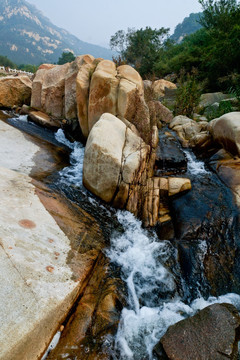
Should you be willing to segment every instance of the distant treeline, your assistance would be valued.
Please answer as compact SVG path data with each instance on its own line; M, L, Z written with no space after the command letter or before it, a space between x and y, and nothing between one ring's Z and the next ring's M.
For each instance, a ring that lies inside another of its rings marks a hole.
M17 65L5 56L0 55L0 66L8 67L14 69L16 69L28 72L35 73L41 64L38 65L38 66L30 64L23 64ZM58 64L61 65L75 60L75 57L73 53L71 52L63 52L61 56L58 60Z
M236 0L198 0L202 6L203 12L199 20L201 28L193 34L186 36L179 45L169 38L169 28L153 29L149 28L137 30L129 28L127 33L121 30L111 37L110 44L111 48L119 51L119 58L114 60L119 63L127 63L133 65L141 74L145 78L163 77L169 74L179 75L183 69L187 72L191 72L193 68L197 70L197 74L198 80L204 82L205 90L227 89L234 84L239 82L240 76L240 6Z
M14 63L9 59L5 56L0 55L0 66L8 67L14 69L23 70L23 71L35 73L37 71L38 67L38 66L33 65L29 64L23 64L17 65Z

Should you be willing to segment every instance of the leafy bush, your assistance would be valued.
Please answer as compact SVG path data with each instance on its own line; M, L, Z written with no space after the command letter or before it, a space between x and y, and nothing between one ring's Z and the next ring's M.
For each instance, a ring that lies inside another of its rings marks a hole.
M206 116L208 120L209 121L213 119L218 118L225 114L233 111L232 105L230 101L221 101L218 108L209 106L209 108L207 108L207 111Z
M174 111L175 116L178 115L184 115L191 118L199 105L200 97L202 89L202 85L197 81L197 72L194 68L191 73L186 73L182 71L179 79L178 80L178 86Z
M71 62L75 60L75 57L73 53L71 52L63 52L61 56L62 57L59 57L58 61L58 65L62 65L66 63Z
M0 54L0 66L8 67L12 68L16 68L16 65L10 60L5 56L1 56Z

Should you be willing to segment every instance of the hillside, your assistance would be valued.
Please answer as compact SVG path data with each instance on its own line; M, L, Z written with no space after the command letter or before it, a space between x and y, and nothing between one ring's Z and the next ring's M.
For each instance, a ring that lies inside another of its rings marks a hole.
M187 17L184 18L183 22L177 25L175 29L174 34L170 38L178 43L181 42L186 35L189 35L195 32L201 28L201 26L198 22L199 19L202 13L200 12L198 13L192 13Z
M35 7L24 0L0 0L0 54L6 56L17 64L26 63L38 65L42 62L56 62L63 51L71 51L76 55L86 54L89 53L96 57L102 57L111 60L112 54L111 50L95 45L84 42L79 39L67 31L56 26Z

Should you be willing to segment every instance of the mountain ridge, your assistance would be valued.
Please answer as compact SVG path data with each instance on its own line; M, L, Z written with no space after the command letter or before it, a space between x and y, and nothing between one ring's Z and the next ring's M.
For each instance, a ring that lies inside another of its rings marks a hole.
M183 21L176 26L174 32L171 36L170 38L176 42L179 43L183 40L185 36L189 35L197 31L202 27L199 22L202 12L197 12L199 13L192 13L188 16L183 19Z
M71 51L76 55L80 55L89 53L95 57L102 57L108 59L112 58L113 52L103 47L85 42L79 39L66 30L54 25L35 5L31 4L24 0L0 0L0 54L6 56L17 64L26 63L37 65L44 62L48 62L52 63L56 62L63 52Z

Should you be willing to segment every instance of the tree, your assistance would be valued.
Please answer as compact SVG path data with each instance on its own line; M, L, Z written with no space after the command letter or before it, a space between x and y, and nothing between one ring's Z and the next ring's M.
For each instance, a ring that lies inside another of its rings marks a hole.
M18 67L18 69L29 72L35 73L37 71L38 67L38 66L30 64L20 64Z
M62 65L66 63L71 62L75 60L75 57L73 53L71 52L63 52L61 56L62 57L59 57L58 61L58 65Z
M205 28L209 30L215 30L228 31L229 28L231 28L233 23L236 23L236 20L239 20L240 10L237 0L199 0L199 2L202 6L203 10L203 13L199 21L200 24Z
M1 66L13 68L13 69L16 68L16 65L10 60L5 56L0 55L0 64Z
M168 38L169 29L162 28L158 29L151 29L149 26L144 29L136 30L132 29L128 29L128 32L126 33L122 30L120 30L113 35L110 40L110 45L111 49L118 51L123 61L125 61L134 67L139 71L142 76L145 76L153 73L153 68L154 64L157 60L164 45L164 41Z

